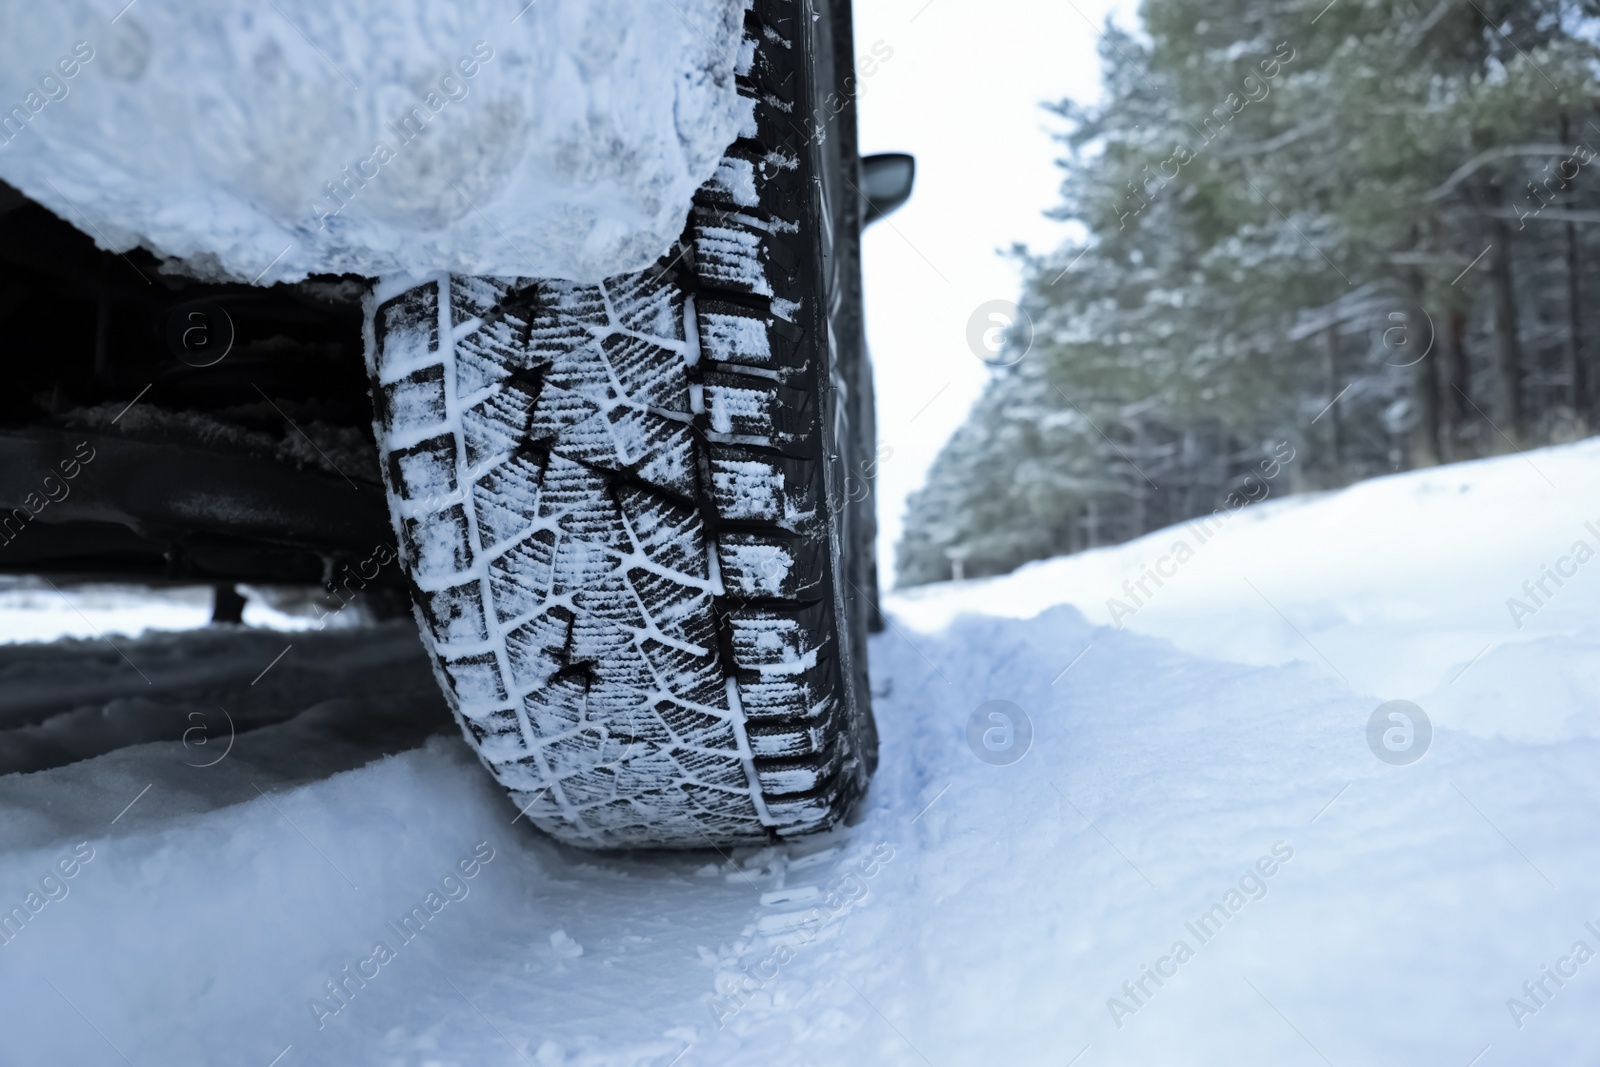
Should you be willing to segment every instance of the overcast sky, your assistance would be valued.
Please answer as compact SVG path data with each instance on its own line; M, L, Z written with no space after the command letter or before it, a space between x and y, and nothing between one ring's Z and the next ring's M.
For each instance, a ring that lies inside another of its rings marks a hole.
M862 152L909 151L918 158L917 184L909 204L867 232L864 249L867 333L876 369L879 442L893 452L879 468L880 570L885 587L892 583L892 550L901 530L905 497L922 483L935 454L963 419L990 372L966 344L967 321L988 300L1017 298L1020 281L1015 264L999 253L1019 241L1039 250L1054 248L1068 235L1065 227L1042 217L1058 200L1060 148L1049 136L1054 120L1039 104L1065 97L1091 102L1099 97L1098 31L1109 11L1121 26L1135 26L1134 0L855 0L855 36L858 55L893 53L860 83L859 112Z

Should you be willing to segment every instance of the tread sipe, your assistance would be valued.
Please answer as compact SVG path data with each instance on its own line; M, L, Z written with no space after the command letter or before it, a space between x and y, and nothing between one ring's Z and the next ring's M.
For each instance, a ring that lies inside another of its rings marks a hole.
M366 347L387 496L424 641L467 740L532 821L561 840L590 847L692 847L767 842L836 825L863 793L875 753L860 642L847 625L840 547L848 531L838 487L848 435L826 328L817 148L790 119L812 92L804 64L812 46L800 3L770 0L748 14L738 82L751 114L713 179L700 190L681 242L649 270L595 284L446 275L382 282L366 304Z

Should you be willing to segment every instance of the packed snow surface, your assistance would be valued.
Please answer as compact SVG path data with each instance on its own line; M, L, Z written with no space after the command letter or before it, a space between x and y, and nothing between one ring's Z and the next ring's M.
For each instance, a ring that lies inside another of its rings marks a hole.
M115 251L141 245L214 274L263 283L344 271L367 276L446 269L480 275L562 277L586 282L647 266L679 236L693 191L709 178L748 114L734 90L744 11L740 0L460 0L278 0L241 4L172 0L150 3L4 0L0 55L0 176Z
M1193 534L1185 527L1000 578L891 598L892 624L871 649L883 758L861 822L835 835L788 848L655 856L578 853L532 833L443 721L442 703L398 667L395 627L372 628L373 651L325 694L323 680L363 632L167 635L0 649L0 751L33 752L44 770L0 776L0 905L24 909L0 955L0 1061L90 1064L294 1064L861 1065L1591 1064L1600 998L1600 779L1596 676L1600 637L1600 442L1375 480L1340 493L1253 505L1215 529L1117 628L1105 601ZM22 744L63 715L128 722L139 701L173 733L59 766ZM1397 766L1368 743L1373 711L1392 698L1415 701L1433 728L1421 759ZM226 736L218 705L244 721L227 757L209 765ZM983 714L990 701L1012 702L1010 729ZM186 641L202 679L180 685ZM282 644L295 646L252 686Z

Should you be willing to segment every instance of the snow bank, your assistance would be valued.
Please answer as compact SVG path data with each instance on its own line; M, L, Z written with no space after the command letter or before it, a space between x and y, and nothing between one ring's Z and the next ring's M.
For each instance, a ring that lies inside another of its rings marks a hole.
M1471 662L1473 647L1386 666L1356 639L1325 651L1342 670L1390 670L1398 691L1364 695L1303 645L1285 665L1239 661L1286 623L1271 604L1231 600L1236 574L1210 584L1220 624L1174 579L1162 593L1193 598L1187 641L1231 647L1233 662L1091 619L1046 597L1104 599L1089 569L1037 593L1067 559L1035 567L1033 582L966 584L923 593L871 647L882 760L861 822L836 836L787 848L655 857L579 854L533 834L453 735L384 759L345 703L312 703L291 720L242 734L230 758L203 769L174 737L35 774L0 776L0 908L37 906L0 950L0 997L13 1011L0 1043L16 1062L293 1064L814 1065L1389 1063L1589 1065L1600 993L1600 868L1591 839L1600 814L1600 713L1594 698L1600 631L1600 572L1587 563L1509 641ZM1571 541L1567 513L1522 480L1543 478L1514 457L1388 480L1321 498L1252 510L1206 548L1228 557L1228 538L1251 540L1260 569L1245 572L1298 625L1332 619L1311 638L1361 631L1454 649ZM1381 697L1408 693L1435 719L1432 746L1417 763L1394 767L1368 748L1367 724ZM1032 745L1013 763L980 758L969 741L973 712L1002 699L1030 718ZM1528 454L1582 514L1600 454L1587 445ZM1102 553L1131 574L1155 542ZM82 845L94 854L68 881L51 874ZM485 842L495 858L446 884ZM1533 715L1526 701L1560 695L1560 714ZM353 669L352 686L394 664ZM991 614L961 614L982 591ZM1348 597L1366 614L1340 623ZM100 673L127 667L102 654Z
M48 642L63 637L133 636L152 630L188 630L207 625L212 611L212 590L208 587L191 587L157 591L127 586L103 586L54 589L41 580L24 577L0 576L0 645L27 642Z
M548 276L587 281L649 265L679 235L694 189L709 178L744 118L733 80L742 24L741 0L542 0L526 4L475 0L441 5L418 0L278 0L241 6L186 0L139 4L11 1L0 40L0 176L116 251L139 245L236 279L282 282L318 272L378 275L448 269L474 274Z
M1304 662L1360 692L1398 698L1443 700L1462 714L1461 726L1493 734L1501 721L1591 720L1592 707L1578 696L1600 685L1600 665L1587 651L1600 594L1600 565L1569 558L1580 539L1600 553L1600 438L1585 442L1374 479L1340 492L1267 500L1205 527L1187 522L1125 544L1032 564L1004 577L922 587L895 594L888 602L904 626L932 632L965 612L1027 618L1060 603L1071 603L1093 621L1161 637L1196 655L1253 664ZM1527 674L1519 646L1537 638L1566 641L1573 645L1572 671L1595 663L1595 677L1573 692ZM1471 679L1506 671L1493 701L1470 700L1455 679L1470 663ZM1545 576L1558 564L1573 574L1558 581Z
M151 632L192 631L208 627L214 603L212 586L169 586L158 588L100 583L54 587L34 577L0 575L0 659L5 658L4 645L53 641L63 637L90 638L136 637ZM240 589L248 598L242 621L251 628L292 631L366 625L359 608L343 608L336 595L313 587L273 588L244 586ZM275 597L286 611L273 607Z

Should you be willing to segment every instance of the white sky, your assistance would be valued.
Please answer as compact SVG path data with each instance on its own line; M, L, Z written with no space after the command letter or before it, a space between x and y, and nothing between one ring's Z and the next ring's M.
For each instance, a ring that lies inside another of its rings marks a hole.
M1069 231L1041 214L1058 202L1060 148L1048 135L1054 119L1038 105L1065 97L1091 102L1099 97L1098 31L1110 11L1121 26L1135 26L1136 0L855 0L855 35L857 54L867 55L879 40L894 53L860 84L859 115L862 152L908 151L917 157L916 190L904 209L868 230L863 250L868 340L876 369L879 442L894 452L878 469L880 575L886 588L892 584L893 547L900 534L906 496L921 485L934 456L963 419L990 373L966 345L966 324L974 309L991 299L1016 299L1021 279L1014 263L999 253L1019 241L1041 251L1060 245Z

